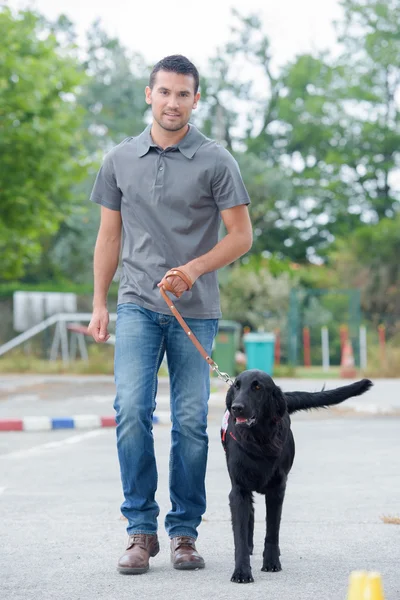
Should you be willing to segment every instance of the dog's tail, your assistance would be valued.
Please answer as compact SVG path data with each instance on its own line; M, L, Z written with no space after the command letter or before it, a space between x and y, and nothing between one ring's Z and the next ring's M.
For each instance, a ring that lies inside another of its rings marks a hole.
M332 405L336 405L352 397L361 395L367 391L374 384L368 379L363 379L352 384L340 387L336 389L311 393L307 392L285 392L286 401L289 414L303 410L308 410L316 408L325 408Z

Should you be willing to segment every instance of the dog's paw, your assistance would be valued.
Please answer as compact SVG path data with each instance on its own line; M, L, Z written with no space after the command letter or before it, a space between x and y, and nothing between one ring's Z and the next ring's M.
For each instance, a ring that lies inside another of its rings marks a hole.
M282 569L279 557L280 555L280 551L278 546L269 545L264 549L263 560L263 565L261 570L265 572L277 572L282 570Z
M261 571L266 572L278 572L282 570L281 564L279 558L274 561L263 561L263 566L261 570Z
M240 583L250 583L254 582L254 580L252 574L251 568L245 568L241 567L236 569L235 570L231 578L231 582Z

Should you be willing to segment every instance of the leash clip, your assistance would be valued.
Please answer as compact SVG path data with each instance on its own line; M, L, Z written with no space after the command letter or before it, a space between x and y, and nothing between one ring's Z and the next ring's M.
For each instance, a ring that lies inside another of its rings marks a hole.
M218 365L214 362L211 366L212 370L216 373L218 377L226 383L232 386L234 382L230 376L225 372L221 372L218 367Z

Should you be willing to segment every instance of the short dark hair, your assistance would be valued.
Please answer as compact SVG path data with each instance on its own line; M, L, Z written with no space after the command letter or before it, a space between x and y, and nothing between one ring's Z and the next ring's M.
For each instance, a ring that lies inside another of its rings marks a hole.
M194 93L196 94L199 88L199 73L195 65L184 56L180 55L172 55L164 58L155 65L150 75L149 88L153 88L157 72L164 71L187 75L192 75L194 79Z

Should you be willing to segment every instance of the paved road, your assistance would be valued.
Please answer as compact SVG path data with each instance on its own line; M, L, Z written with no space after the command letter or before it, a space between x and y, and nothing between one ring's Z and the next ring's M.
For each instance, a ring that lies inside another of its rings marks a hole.
M114 430L30 432L0 433L0 597L4 600L118 600L142 597L163 600L169 597L180 600L228 599L343 600L346 595L348 574L355 569L378 570L382 572L387 600L400 598L400 526L383 524L381 515L400 515L400 421L397 417L353 415L349 418L342 413L319 413L318 418L303 414L293 419L297 456L288 487L281 534L283 572L266 574L260 571L264 526L264 509L261 496L256 501L256 548L252 563L256 582L245 587L229 582L233 567L233 543L228 507L229 481L218 433L221 408L216 400L210 412L210 454L207 480L208 509L200 529L198 547L206 559L207 569L196 572L179 572L170 568L167 537L163 529L163 517L168 509L168 468L169 428L163 425L154 426L159 466L158 500L161 508L160 532L161 552L152 562L151 571L145 575L133 577L119 575L114 568L126 542L125 525L119 514L121 496ZM53 409L77 411L81 403L77 387L74 402L69 383L58 382L60 396L49 401ZM24 408L29 401L32 410L46 400L17 401L13 405ZM96 389L96 395L110 395L103 381ZM0 405L0 418L11 399L6 395ZM307 389L304 382L293 382L299 389ZM63 397L71 403L65 407ZM102 401L91 401L91 407Z

